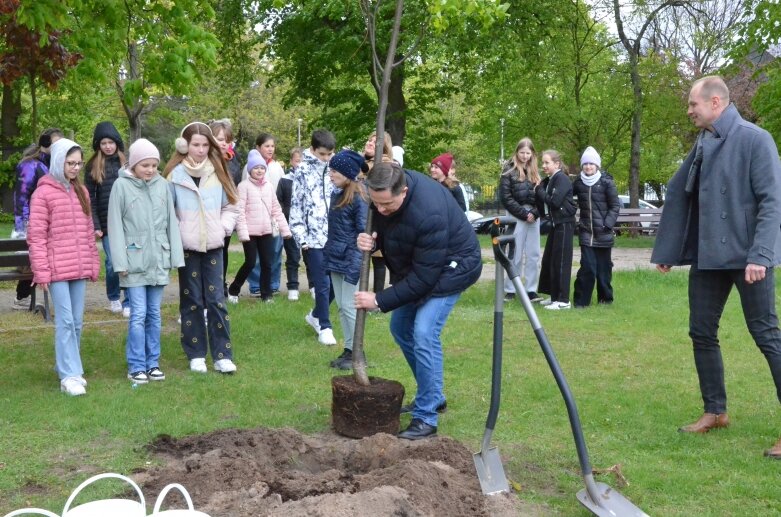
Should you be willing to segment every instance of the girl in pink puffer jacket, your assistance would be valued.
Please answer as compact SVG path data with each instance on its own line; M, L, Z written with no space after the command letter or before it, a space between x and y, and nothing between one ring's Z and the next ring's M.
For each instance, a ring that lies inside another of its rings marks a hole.
M275 233L279 234L285 239L290 239L292 235L275 193L275 189L271 182L266 178L267 164L265 160L255 149L248 154L247 164L248 177L238 185L239 199L239 215L236 226L238 236L244 248L245 261L238 271L234 280L228 288L228 302L238 304L238 294L260 255L261 271L270 271L275 253L274 247ZM272 302L271 275L261 275L261 299L266 302Z
M30 219L27 238L31 265L34 275L34 283L40 285L43 290L51 293L54 309L55 331L55 367L60 379L61 391L73 396L86 394L86 384L80 354L80 345L86 285L86 280L97 281L100 267L88 194L79 179L79 172L83 165L82 149L75 142L63 138L52 144L49 174L41 178L31 200Z

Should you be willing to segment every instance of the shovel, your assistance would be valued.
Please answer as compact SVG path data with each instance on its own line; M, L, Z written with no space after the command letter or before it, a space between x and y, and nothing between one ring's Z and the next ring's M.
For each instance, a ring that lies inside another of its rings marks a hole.
M595 482L575 401L549 341L524 288L521 283L519 274L515 269L502 249L500 245L513 237L509 236L500 236L502 223L501 218L496 218L491 229L492 241L495 260L507 271L531 324L537 339L564 399L576 447L585 488L577 493L578 500L595 515L602 517L648 517L648 515L617 491L602 482Z
M509 486L498 449L490 446L491 438L497 419L500 402L503 329L503 311L504 307L503 290L504 270L500 267L495 267L495 288L492 369L490 405L480 451L473 455L474 462L482 490L485 495L493 495L504 492L509 492ZM508 231L512 232L512 226Z

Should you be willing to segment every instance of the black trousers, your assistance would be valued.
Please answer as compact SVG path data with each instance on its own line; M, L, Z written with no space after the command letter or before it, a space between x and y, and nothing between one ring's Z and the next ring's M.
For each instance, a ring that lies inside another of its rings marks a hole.
M256 263L259 255L260 261L261 271L270 272L275 254L275 237L271 234L260 236L250 236L250 240L242 243L244 249L245 261L239 269L234 280L230 285L228 290L230 295L238 295L243 285ZM263 274L261 277L261 283L260 290L262 299L270 299L272 296L271 281L271 274Z
M301 256L301 251L299 246L295 239L291 238L283 240L283 247L286 256L285 265L287 281L286 286L288 290L298 290L299 286L298 271L300 266Z
M700 270L693 264L689 276L689 304L690 314L689 329L705 412L719 414L727 411L727 399L724 378L724 371L718 336L719 322L725 305L733 286L737 287L747 327L756 344L768 362L778 398L781 403L781 332L775 306L774 270L769 267L764 280L749 285L744 279L745 270Z
M596 283L598 303L613 303L612 276L612 269L613 265L611 256L612 248L603 248L587 246L580 246L581 254L580 267L575 278L573 299L575 306L586 306L590 305L593 290Z
M567 223L556 223L548 236L543 254L538 291L550 295L552 301L569 303L569 293L573 255L574 222Z
M178 269L179 279L181 325L181 343L188 359L205 358L207 351L207 326L208 328L208 342L212 357L215 361L223 358L232 359L233 355L230 337L229 317L227 311L223 289L223 280L222 247L204 253L187 250L184 251L185 265ZM204 318L204 308L208 311L208 327Z

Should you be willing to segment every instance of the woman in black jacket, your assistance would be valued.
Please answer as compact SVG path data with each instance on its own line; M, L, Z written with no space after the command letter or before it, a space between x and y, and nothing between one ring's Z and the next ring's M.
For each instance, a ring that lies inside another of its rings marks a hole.
M508 213L518 219L514 232L515 250L512 261L517 271L521 273L524 286L531 301L536 302L543 300L537 292L539 278L540 248L540 216L536 203L535 190L541 181L538 170L537 159L532 141L528 138L524 138L519 141L513 156L505 165L499 181L499 200ZM515 289L510 279L505 279L504 289L506 301L515 298Z
M123 312L123 316L130 318L130 306L126 294L124 300L120 303L120 286L118 274L114 272L110 252L108 231L108 209L110 194L114 183L118 177L119 170L125 162L124 145L119 132L111 122L104 121L98 124L94 130L92 143L94 154L86 163L84 182L89 194L93 221L96 237L101 238L105 256L105 270L106 292L109 303L109 310L115 313Z
M613 230L620 210L620 204L615 183L610 176L600 172L601 159L594 147L587 147L581 158L581 175L574 183L573 187L580 210L580 220L578 226L578 234L581 252L581 266L577 273L574 285L574 303L576 308L588 306L591 301L593 288L596 282L598 303L613 303L611 250L614 244Z
M542 302L546 309L554 310L567 309L571 307L569 300L569 288L573 255L573 243L576 207L573 198L573 189L571 181L562 167L562 158L556 150L546 150L542 156L542 168L547 176L538 189L538 194L544 202L544 208L551 220L553 227L547 239L542 261L539 292L550 294L551 298Z

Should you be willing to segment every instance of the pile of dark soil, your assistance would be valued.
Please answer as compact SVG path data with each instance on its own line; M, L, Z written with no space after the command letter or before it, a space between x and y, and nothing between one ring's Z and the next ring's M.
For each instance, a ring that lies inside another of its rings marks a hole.
M444 437L409 442L383 433L359 440L352 440L332 434L308 436L291 429L256 428L243 430L231 429L178 439L162 435L150 445L151 451L165 464L134 476L150 500L154 501L164 486L173 482L183 484L191 495L196 509L215 517L298 516L491 516L546 515L545 509L525 504L514 494L487 497L482 494L470 451L454 440ZM170 498L172 508L183 508L172 492Z

